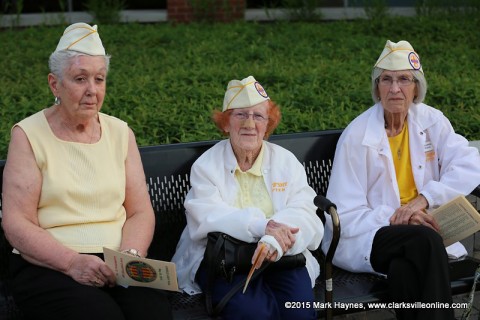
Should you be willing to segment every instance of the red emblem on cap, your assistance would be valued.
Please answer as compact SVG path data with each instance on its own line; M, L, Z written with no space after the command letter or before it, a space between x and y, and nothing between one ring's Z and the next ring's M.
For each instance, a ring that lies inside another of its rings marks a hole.
M408 57L410 65L411 65L414 70L419 70L421 67L420 60L418 56L415 52L411 52Z
M257 91L262 97L267 98L268 98L268 95L262 86L259 82L255 82L254 85Z

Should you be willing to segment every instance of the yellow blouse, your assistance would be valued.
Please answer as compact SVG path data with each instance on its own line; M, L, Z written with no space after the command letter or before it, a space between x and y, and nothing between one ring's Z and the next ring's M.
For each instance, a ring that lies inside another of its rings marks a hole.
M244 173L237 165L235 172L235 178L237 179L239 186L239 191L236 199L235 206L239 208L254 207L261 209L265 214L266 218L270 218L273 214L273 205L264 181L261 169L263 161L264 149L263 144L262 148L252 167Z
M396 136L388 138L392 154L400 196L401 206L407 203L418 196L418 191L415 184L411 163L409 147L409 138L408 123L406 122L400 134Z

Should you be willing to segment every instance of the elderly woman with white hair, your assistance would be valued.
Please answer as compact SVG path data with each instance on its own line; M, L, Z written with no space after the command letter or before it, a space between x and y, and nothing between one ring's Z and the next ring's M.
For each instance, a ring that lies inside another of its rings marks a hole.
M2 223L7 239L14 249L10 257L13 297L26 319L117 319L168 319L173 316L165 293L148 288L116 286L115 274L103 260L103 246L135 255L145 257L153 236L155 219L146 187L144 172L134 134L125 122L100 112L105 96L109 60L95 27L81 22L67 27L49 61L50 69L48 82L55 99L54 104L13 125L3 179L3 216Z
M392 302L428 302L451 303L452 299L449 279L448 254L456 257L464 255L466 251L462 244L456 243L445 249L438 225L427 210L439 206L460 195L469 194L480 182L480 157L476 148L469 147L467 140L455 132L447 118L438 110L423 103L427 90L427 86L419 56L407 41L394 42L388 41L375 65L372 74L372 95L375 105L360 115L349 124L338 141L327 196L338 208L342 230L339 244L333 261L336 265L353 272L367 272L387 275ZM399 309L395 310L398 319L453 319L453 309ZM328 220L322 249L326 251L331 241L332 228Z
M173 260L177 266L179 285L186 293L195 294L203 291L209 293L208 286L212 287L211 301L215 307L214 314L219 314L224 319L315 319L313 287L320 271L318 263L309 250L317 249L323 237L323 224L317 216L313 200L316 194L308 184L304 167L291 152L266 140L281 120L279 107L271 100L262 86L252 75L242 80L229 81L224 97L223 110L214 112L214 123L229 139L222 140L203 154L191 167L191 187L185 201L187 224L179 242ZM271 264L242 291L234 289L244 285L248 272L237 272L211 278L213 266L204 255L207 237L210 232L222 232L236 239L253 244L257 251L246 259L247 264L252 263L258 269L265 261ZM303 263L290 265L290 268L280 267L279 260L283 257L300 256ZM289 303L294 301L301 304L303 308L289 308ZM223 297L231 296L228 302Z

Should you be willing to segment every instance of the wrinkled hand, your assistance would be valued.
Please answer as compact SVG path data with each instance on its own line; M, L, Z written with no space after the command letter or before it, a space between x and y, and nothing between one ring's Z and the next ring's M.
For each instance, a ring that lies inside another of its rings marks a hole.
M408 224L413 225L424 225L429 227L433 229L438 232L440 231L440 227L434 217L427 213L422 211L416 211L418 212L414 212L412 216L411 216Z
M82 284L91 286L100 287L108 286L111 287L115 286L115 275L102 259L94 255L82 254L77 254L72 260L69 268L66 273L76 281Z
M299 230L299 228L294 228L284 224L276 222L274 220L270 220L267 224L265 234L273 236L277 241L282 249L284 253L288 250L294 245L295 241L295 235Z
M259 242L255 251L252 258L252 265L256 260L258 255L258 259L256 265L255 263L255 268L258 269L260 268L265 260L272 262L276 261L278 252L268 244L266 243Z
M428 204L425 198L421 195L420 195L407 204L402 206L396 210L390 219L390 225L402 225L400 224L409 225L424 225L433 229L438 232L440 229L438 224L434 218L426 212L426 208Z

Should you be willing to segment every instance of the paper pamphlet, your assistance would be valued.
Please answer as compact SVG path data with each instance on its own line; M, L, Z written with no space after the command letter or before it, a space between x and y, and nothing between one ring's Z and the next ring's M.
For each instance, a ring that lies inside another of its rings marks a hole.
M132 286L137 286L148 287L172 291L179 291L175 263L169 262L138 257L137 257L104 247L104 258L106 263L116 275L116 280L117 284L125 287Z
M444 244L446 247L456 242L464 239L476 232L480 230L480 215L477 211L465 197L466 196L460 196L437 208L430 212L440 226L440 234L444 240Z

